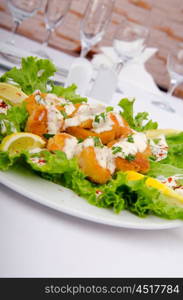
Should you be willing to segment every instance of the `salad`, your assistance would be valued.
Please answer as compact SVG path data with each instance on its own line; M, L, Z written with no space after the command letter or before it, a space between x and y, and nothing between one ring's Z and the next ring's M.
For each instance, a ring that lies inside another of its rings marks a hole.
M183 219L183 132L169 129L158 129L158 124L149 119L148 112L133 114L134 99L123 99L118 103L119 109L90 102L76 93L77 87L73 85L66 88L53 84L52 77L56 69L51 61L34 57L22 58L22 64L19 69L15 67L0 77L0 170L6 171L14 165L19 164L23 165L44 178L68 188L87 200L91 204L103 208L113 209L115 213L127 210L139 216L144 217L151 214L168 219Z

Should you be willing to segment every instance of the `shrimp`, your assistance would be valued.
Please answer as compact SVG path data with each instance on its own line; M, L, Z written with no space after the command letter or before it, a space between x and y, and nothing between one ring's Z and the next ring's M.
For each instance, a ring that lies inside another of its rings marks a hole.
M99 135L95 133L90 130L83 128L82 128L78 126L74 126L66 128L66 132L78 138L79 139L85 140L86 139L91 136L95 136L99 137Z
M58 150L63 151L66 155L68 159L72 159L76 154L77 147L78 143L78 140L74 137L68 134L64 133L59 133L54 136L54 137L49 139L47 146L47 149L50 151L54 151Z
M111 130L105 130L99 133L95 132L93 128L89 129L92 124L92 120L88 120L81 125L85 127L78 126L74 126L66 128L66 132L76 137L81 139L85 139L91 136L94 136L99 137L104 145L122 136L124 137L129 135L132 131L125 120L124 121L120 115L119 118L121 118L121 123L125 125L122 126L115 115L115 114L110 113L109 116L113 124Z
M55 137L49 138L47 146L47 148L49 151L62 150L63 150L64 147L67 139L69 139L73 138L73 136L66 133L59 133L54 136Z
M103 184L105 183L111 179L111 173L109 169L101 167L96 157L96 153L95 152L94 147L90 146L88 147L83 149L78 155L78 160L79 166L85 175L92 181L96 183Z
M33 133L43 137L43 134L47 133L47 112L46 108L43 105L39 105L36 109L35 108L29 117L26 124L25 131Z
M138 152L134 155L134 159L133 159L129 161L128 158L124 158L119 155L118 157L118 154L115 158L116 169L124 171L133 170L137 172L143 173L147 173L150 167L150 164L148 158L151 154L151 150L149 145L147 145L145 150L142 152L136 151ZM111 142L107 145L110 149L114 145L119 141L121 140L115 140Z
M132 131L128 124L126 120L125 121L119 113L118 117L117 118L117 114L110 113L110 117L114 123L113 128L115 132L115 139L117 139L121 137L125 137L129 135Z
M92 131L88 129L82 128L78 126L73 126L75 127L68 127L65 131L72 135L78 138L79 139L83 139L83 140L88 138L92 136L96 136L96 137L100 138L103 144L106 144L111 141L114 140L115 136L115 132L113 131L107 131L99 134Z
M129 161L125 159L120 157L116 157L115 160L116 168L117 170L126 171L131 170L142 173L147 173L150 167L149 161L148 160L143 153L138 152L136 155L134 160L130 161Z
M29 114L30 115L33 111L39 107L39 105L36 101L35 99L35 95L33 94L31 95L27 98L24 100L26 104L26 108Z

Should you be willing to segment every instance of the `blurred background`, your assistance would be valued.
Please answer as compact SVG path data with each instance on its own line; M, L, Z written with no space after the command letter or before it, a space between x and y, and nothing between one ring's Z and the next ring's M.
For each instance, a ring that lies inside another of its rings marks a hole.
M169 83L169 79L166 66L167 57L168 53L175 49L178 43L183 41L183 0L161 0L157 1L149 0L116 0L114 6L110 23L101 42L94 46L87 56L91 58L93 54L99 52L101 46L111 46L114 38L114 33L118 24L120 24L122 17L124 17L133 22L145 26L149 28L149 37L147 41L147 46L158 48L158 52L146 62L146 68L153 77L158 86L163 90L167 90ZM81 50L80 33L80 22L84 15L84 12L88 3L88 0L72 0L72 3L63 23L59 26L58 26L49 39L49 46L53 47L74 56L78 56ZM41 8L35 15L27 19L25 19L18 29L18 33L36 41L43 42L46 36L44 17L45 1L43 0ZM12 17L8 9L6 0L0 0L0 27L6 29L10 30L12 26ZM174 94L183 99L183 84L179 85Z

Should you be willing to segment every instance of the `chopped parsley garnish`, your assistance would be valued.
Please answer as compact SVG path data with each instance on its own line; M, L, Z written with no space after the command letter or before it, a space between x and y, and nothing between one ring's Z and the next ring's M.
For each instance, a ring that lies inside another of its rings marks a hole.
M47 139L48 139L54 136L54 134L50 134L46 133L42 135Z
M78 139L78 144L83 142L84 140L85 139L79 138Z
M134 160L135 159L135 155L129 154L125 156L125 159L129 161L130 162Z
M60 112L63 116L64 119L67 119L68 117L67 113L65 111L61 110Z
M94 146L97 147L103 148L104 146L101 141L99 137L94 136L93 138L94 142Z
M102 113L95 116L94 122L99 123L100 122L100 118L101 119L105 120L106 119L106 115L105 112L102 112Z
M114 110L115 109L111 106L107 106L109 107L106 107L106 112L109 112Z
M150 160L155 161L156 161L156 157L152 155L152 156L149 157Z
M157 144L160 142L160 138L157 138L153 139L154 143Z
M127 138L127 141L131 143L134 143L133 135L129 135Z
M119 152L122 152L122 148L119 146L115 146L117 147L113 146L112 149L112 154L115 154Z

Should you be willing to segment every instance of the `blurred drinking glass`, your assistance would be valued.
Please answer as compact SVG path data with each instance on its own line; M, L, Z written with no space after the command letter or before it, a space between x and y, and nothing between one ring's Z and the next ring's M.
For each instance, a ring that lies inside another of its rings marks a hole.
M85 11L84 17L81 22L80 32L81 42L81 47L82 47L80 56L85 57L91 48L91 47L95 45L102 40L103 37L108 25L110 21L110 18L112 14L113 7L115 0L89 0L88 5Z
M46 53L46 48L48 45L51 34L55 31L56 27L57 27L60 25L68 11L70 7L72 0L47 0L45 8L45 14L46 34L47 32L45 40L42 44L41 48L37 51L35 53L40 56L44 58L50 58L47 52Z
M115 34L113 45L114 49L118 56L119 60L117 64L117 69L118 73L119 73L124 65L133 59L139 56L144 51L145 47L145 43L148 36L149 31L147 28L129 21L125 19L122 22L117 28L117 30Z
M176 87L182 83L183 83L183 44L181 44L178 46L178 50L179 51L170 53L167 58L167 69L169 74L170 80L170 85L168 90L168 94L171 96L176 88Z
M183 83L183 43L180 43L176 49L170 53L168 54L167 61L167 68L169 75L170 79L170 83L167 95L169 96L173 96L172 95L177 86ZM175 110L171 105L166 102L156 101L152 101L153 104L160 107L161 108L170 112L175 112Z
M14 44L15 44L14 38L20 24L26 19L33 16L37 11L37 10L41 8L42 0L7 0L8 7L12 15L13 19L12 36L9 42L9 43Z

